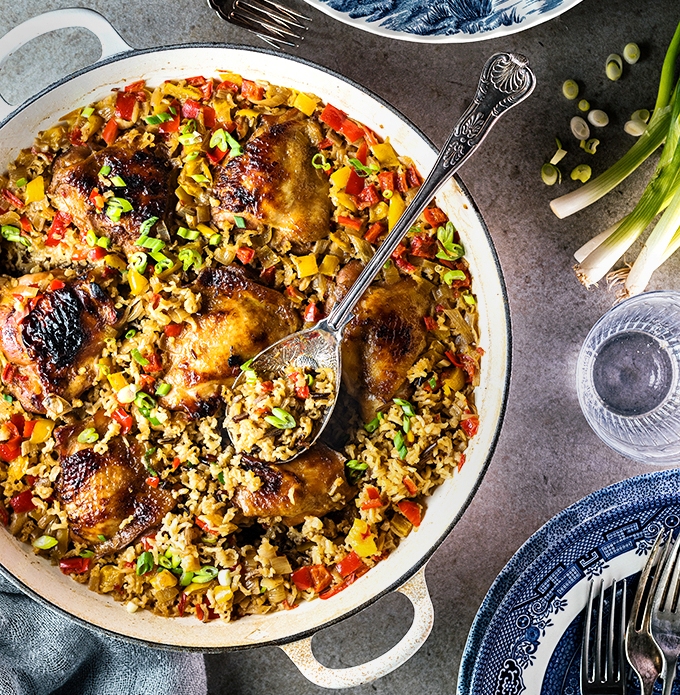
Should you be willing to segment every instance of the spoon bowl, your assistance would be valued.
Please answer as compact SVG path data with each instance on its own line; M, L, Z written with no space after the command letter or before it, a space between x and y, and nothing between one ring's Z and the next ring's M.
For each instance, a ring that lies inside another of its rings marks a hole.
M315 421L313 432L287 460L293 459L314 444L321 434L329 421L337 400L342 369L341 344L345 327L351 321L353 309L406 234L439 190L455 173L481 143L490 129L503 114L529 96L534 89L536 81L525 57L519 54L497 53L490 57L482 71L474 99L454 127L439 155L432 170L420 187L411 202L344 297L333 309L330 315L312 327L293 334L273 344L248 362L248 369L253 371L261 378L271 379L283 376L286 369L292 366L304 369L332 369L335 376L334 392L322 417ZM236 441L235 431L236 421L228 415L225 424L232 441ZM241 386L246 376L242 372L235 381L233 390Z

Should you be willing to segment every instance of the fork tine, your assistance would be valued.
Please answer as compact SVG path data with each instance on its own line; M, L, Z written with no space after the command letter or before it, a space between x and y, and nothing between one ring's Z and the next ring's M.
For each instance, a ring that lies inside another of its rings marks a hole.
M680 548L680 535L675 542L669 542L664 552L661 562L663 569L655 597L654 604L654 609L661 612L665 611L671 585L671 575L676 565L678 551Z
M586 618L585 622L582 648L581 671L581 678L582 682L588 682L589 680L588 656L590 647L590 636L591 620L593 600L593 592L594 582L590 582L588 601L586 611ZM582 684L582 690L584 690L583 683Z
M601 680L601 674L602 646L602 637L604 606L604 579L602 579L600 585L599 605L598 610L596 633L596 642L594 664L594 679L598 684Z
M612 590L610 609L609 622L609 626L607 638L607 660L605 668L605 680L608 681L612 680L615 676L614 667L614 636L615 622L616 594L617 582L614 578L611 585L611 592Z
M652 571L657 565L657 561L665 549L664 544L666 541L666 534L663 529L658 535L645 565L638 584L639 588L635 595L628 626L628 629L641 632L649 628L651 617L651 606L653 597L660 578L660 572L655 572L648 593L646 589ZM647 593L647 597L643 604L643 598ZM642 613L639 612L642 606Z
M270 11L277 11L284 15L306 21L311 22L312 18L272 0L250 0L256 2L264 7L268 7ZM305 29L308 28L303 24L297 25Z
M246 14L261 21L267 22L271 21L286 29L293 27L306 31L306 26L298 22L291 16L281 14L271 9L264 3L257 0L247 0L245 1L237 0L234 4L235 9L242 10Z
M619 627L618 654L618 679L622 681L625 680L625 666L626 662L625 657L625 648L624 644L625 638L626 616L627 594L627 583L625 577L622 581L621 608Z

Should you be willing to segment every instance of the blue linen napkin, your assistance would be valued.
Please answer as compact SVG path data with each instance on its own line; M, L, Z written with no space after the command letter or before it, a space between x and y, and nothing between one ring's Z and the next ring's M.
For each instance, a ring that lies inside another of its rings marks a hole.
M95 633L37 603L0 575L0 694L5 695L160 695L207 695L207 686L203 655L156 650Z

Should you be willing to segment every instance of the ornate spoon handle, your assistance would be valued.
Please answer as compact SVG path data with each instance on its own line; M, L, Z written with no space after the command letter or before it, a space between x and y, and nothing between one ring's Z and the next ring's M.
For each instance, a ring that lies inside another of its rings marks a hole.
M431 172L400 219L379 247L342 301L338 303L328 318L317 326L338 334L350 320L354 307L412 225L423 211L439 189L458 169L480 144L490 129L504 113L530 95L536 84L535 76L529 67L527 58L519 54L499 53L493 55L486 63L481 74L475 97L455 126L439 155Z

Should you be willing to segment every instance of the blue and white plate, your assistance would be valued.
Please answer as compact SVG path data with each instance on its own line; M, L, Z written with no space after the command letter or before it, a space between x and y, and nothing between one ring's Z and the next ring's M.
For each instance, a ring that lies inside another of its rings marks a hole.
M418 42L441 43L468 42L496 38L518 32L556 17L577 4L582 0L306 0L309 4L337 19L365 31L393 38Z
M504 568L490 589L474 621L464 652L459 675L458 695L579 695L579 665L583 610L586 603L590 582L603 577L608 584L613 578L629 578L629 587L633 588L655 539L661 529L674 529L680 526L680 470L666 470L635 477L593 493L557 515L528 540ZM629 693L639 692L637 678L630 676Z

